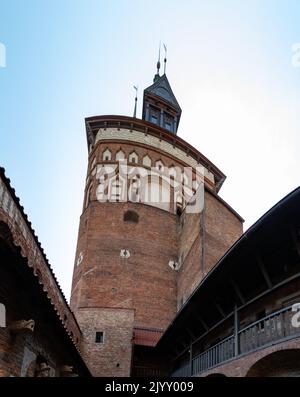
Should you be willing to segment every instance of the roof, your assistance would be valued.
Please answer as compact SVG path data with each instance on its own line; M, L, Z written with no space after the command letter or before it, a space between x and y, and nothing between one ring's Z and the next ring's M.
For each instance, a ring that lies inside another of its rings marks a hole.
M169 82L165 73L161 76L158 76L158 77L154 79L154 83L150 86L145 89L143 93L149 93L154 95L168 102L174 106L177 110L181 111L181 109L172 90Z
M39 281L43 285L43 289L47 294L59 319L66 331L82 362L86 365L83 360L79 348L79 344L76 340L76 335L81 337L81 330L73 313L71 310L62 290L50 265L45 253L25 212L23 207L20 203L20 199L16 196L15 189L11 186L10 179L6 177L4 168L0 166L0 184L3 183L6 188L8 193L17 209L20 213L22 218L16 217L16 214L11 216L14 213L13 206L10 205L10 210L6 212L5 208L0 207L1 210L8 215L8 218L15 217L17 219L10 219L11 224L20 224L19 226L27 236L27 243L34 242L36 246L32 245L30 246L32 251L35 251L34 262L36 266L40 265L45 266L41 275L38 275ZM28 234L24 228L24 223L25 223L30 234ZM28 266L32 267L31 261L27 258ZM68 321L63 320L66 313L68 314ZM50 275L51 280L47 282L46 277ZM40 262L39 257L43 259ZM39 254L35 253L39 250Z
M185 340L193 326L198 326L204 319L208 328L198 329L196 337L207 332L223 320L230 317L234 304L240 308L244 307L271 290L276 288L289 280L300 276L299 272L289 276L280 274L281 268L285 265L280 255L287 255L294 260L299 261L300 249L300 241L298 247L294 247L295 243L290 235L292 227L300 227L300 187L298 187L275 205L247 230L225 254L202 280L186 302L182 307L166 330L158 343L157 347L164 348L173 345L179 338ZM273 283L271 288L264 285L264 279L260 267L262 261L264 267L276 278L279 273L282 280ZM220 305L222 306L223 318L220 312Z

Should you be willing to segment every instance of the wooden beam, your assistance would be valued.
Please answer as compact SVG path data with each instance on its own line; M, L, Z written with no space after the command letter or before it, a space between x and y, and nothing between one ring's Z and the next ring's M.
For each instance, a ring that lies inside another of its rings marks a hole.
M190 337L188 341L189 342L182 341L184 342L180 344L183 346L183 350L186 350L190 344Z
M292 225L290 225L290 231L292 238L292 240L296 249L298 255L300 258L300 241L294 226Z
M272 288L272 283L265 267L264 263L259 255L258 257L257 255L257 261L262 274L266 282L269 289Z
M186 328L187 333L189 334L192 340L196 338L194 334L193 334L189 328Z
M177 356L172 358L171 361L174 362L180 357L188 352L189 348L189 346L185 349L180 351Z
M245 304L246 301L240 289L233 279L230 279L230 282L235 292L235 293L240 300L242 304Z
M226 315L219 303L215 302L214 303L217 309L223 318L227 317L226 316Z
M194 316L199 320L199 321L205 330L208 331L209 329L209 328L202 318L201 316L197 315Z
M186 334L188 333L183 332L187 330L184 328L179 330L181 331L179 332L180 336L179 337L176 341L177 347L178 345L180 350L183 346L183 349L186 349L187 345L188 347L190 343L190 335ZM187 339L188 337L188 341Z

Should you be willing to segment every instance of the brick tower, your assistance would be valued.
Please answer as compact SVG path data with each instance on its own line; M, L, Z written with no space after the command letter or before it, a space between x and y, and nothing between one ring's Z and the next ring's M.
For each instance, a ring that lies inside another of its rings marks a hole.
M151 350L197 285L222 255L242 233L242 218L217 195L225 178L224 174L197 150L177 135L181 109L173 93L166 74L159 75L159 63L153 84L144 90L142 118L111 115L90 117L85 120L89 158L82 215L80 221L71 295L71 305L83 333L82 352L94 376L128 376L132 374L150 374L155 368L155 360L151 355ZM200 211L188 211L189 204L197 194L201 195ZM202 170L202 183L196 184L197 166ZM183 195L184 189L190 193Z

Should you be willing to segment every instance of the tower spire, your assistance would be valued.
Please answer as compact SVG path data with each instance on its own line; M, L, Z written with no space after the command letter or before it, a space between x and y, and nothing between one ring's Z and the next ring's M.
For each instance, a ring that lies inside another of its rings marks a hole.
M160 57L161 45L161 41L159 44L159 52L158 56L157 69L157 75L159 75L160 63Z
M166 70L167 56L167 48L165 44L163 44L165 52L164 61L164 74L166 74Z
M133 86L136 92L135 99L134 112L133 117L136 118L137 104L138 96L137 98L138 90L138 86Z
M161 64L160 63L160 55L161 47L161 43L160 41L159 46L158 58L157 65L157 72L154 77L154 82L160 77L159 72Z
M161 76L159 75L160 67L160 58L161 42L159 48L157 67L157 72L154 77L154 81L152 85L148 87L144 90L143 101L142 119L157 125L167 130L176 135L181 115L181 109L172 90L166 75L167 51L167 46L163 42L164 56L164 72Z

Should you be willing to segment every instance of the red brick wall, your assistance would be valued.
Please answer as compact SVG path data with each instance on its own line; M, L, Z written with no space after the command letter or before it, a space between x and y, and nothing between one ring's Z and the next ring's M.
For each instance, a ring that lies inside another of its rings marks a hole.
M187 214L184 225L180 226L180 217L174 213L140 203L101 203L96 200L96 190L98 182L92 172L92 164L102 163L103 153L108 147L112 153L112 163L114 163L117 150L122 149L126 157L134 150L139 156L138 164L142 166L142 157L147 154L152 160L152 166L155 166L155 161L162 160L165 166L186 166L182 162L168 154L141 144L135 146L128 142L116 142L104 141L97 144L90 156L86 193L92 181L93 186L89 195L89 204L81 216L76 254L76 262L79 254L83 253L82 263L74 268L71 302L71 306L77 316L79 323L84 329L84 336L89 335L89 323L91 328L98 309L97 324L102 325L102 310L134 310L134 317L132 326L165 329L173 319L176 313L178 302L187 299L203 276L203 264L201 260L205 252L206 236L200 233L201 221L207 229L207 233L214 239L214 244L210 243L207 255L208 268L215 264L215 260L221 256L241 231L241 223L224 205L219 203L216 198L206 192L207 200L206 204L208 215L206 219L198 214L191 215ZM108 365L101 361L96 364L93 360L94 344L89 344L87 355L89 362L96 365L96 373L113 374L114 366L101 371L101 366ZM128 210L136 211L139 216L139 223L124 222L123 215ZM185 260L179 273L172 270L168 264L171 260L178 261L181 254ZM120 252L123 248L131 252L128 259L120 258ZM112 345L110 338L103 349L110 351L116 347ZM224 242L222 234L226 232L227 222L229 230ZM122 366L127 369L128 364L124 358ZM81 315L83 307L85 315ZM222 217L220 222L217 217Z
M184 303L202 279L239 237L242 233L242 222L226 206L213 195L209 191L205 191L204 210L201 214L189 214L184 212L181 217L178 230L179 236L179 257L182 257L183 263L178 274L178 309Z
M202 278L201 253L202 239L200 235L200 222L201 214L189 214L184 212L181 216L181 220L179 228L179 239L180 243L179 252L179 257L182 264L178 274L178 309L182 306Z
M209 271L241 235L243 231L241 220L236 216L220 201L213 195L206 190L205 197L205 252L204 275L208 273Z
M73 288L75 292L71 299L71 307L76 313L78 307L110 307L135 309L135 325L159 328L166 328L176 312L176 274L168 265L168 261L177 257L177 216L147 205L130 203L100 203L94 200L88 208L89 218L86 232L79 235L77 254L81 251L85 254L81 265L75 266ZM140 215L138 224L123 221L123 215L128 209L135 210ZM129 249L130 255L129 259L120 258L121 249ZM80 230L84 227L84 216L81 222Z
M148 205L128 203L101 203L94 201L90 205L81 220L80 230L77 253L84 252L84 257L82 263L74 269L73 291L71 301L71 305L75 313L83 333L83 341L81 347L94 375L101 376L128 376L131 365L131 339L134 326L165 328L170 322L176 313L176 274L168 265L169 260L177 257L177 216ZM107 337L103 345L99 347L93 342L96 326L105 330ZM139 215L138 224L123 222L123 216L127 209L136 210ZM131 255L128 259L120 258L121 249L128 249ZM113 327L109 322L108 317L115 319ZM124 313L130 313L130 321L124 317ZM86 213L89 221L85 224ZM96 354L100 348L102 354ZM125 349L121 355L120 350Z
M130 309L98 308L92 308L82 308L77 311L77 317L83 331L82 348L83 355L91 368L93 376L130 376L132 353L133 324L134 320L134 311ZM105 333L103 343L95 343L96 331Z

